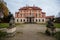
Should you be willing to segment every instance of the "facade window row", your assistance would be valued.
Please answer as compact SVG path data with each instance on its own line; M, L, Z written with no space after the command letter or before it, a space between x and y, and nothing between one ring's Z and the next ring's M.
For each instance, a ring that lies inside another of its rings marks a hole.
M21 21L19 22L25 22L25 18L24 20L22 19L18 20L20 19L17 19L17 22Z
M18 15L21 17L26 16L26 14L20 14ZM42 15L38 13L37 12L36 17L40 17ZM34 16L34 13L29 13L31 14L27 14L29 16Z
M44 19L36 19L36 22L44 22Z
M37 22L44 22L44 19L35 19L33 20L30 21ZM28 22L30 20L26 19L28 20L24 19L19 19L21 20L17 19L17 22L20 22L18 21L23 22Z

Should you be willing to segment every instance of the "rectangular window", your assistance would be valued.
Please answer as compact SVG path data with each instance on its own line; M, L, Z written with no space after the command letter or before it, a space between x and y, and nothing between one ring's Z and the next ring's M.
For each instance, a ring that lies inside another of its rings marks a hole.
M28 18L27 21L28 23Z
M37 18L37 13L36 16Z
M39 16L40 18L40 13Z
M22 17L22 14L19 15Z
M31 12L30 15L31 17Z
M24 15L25 17L25 12Z

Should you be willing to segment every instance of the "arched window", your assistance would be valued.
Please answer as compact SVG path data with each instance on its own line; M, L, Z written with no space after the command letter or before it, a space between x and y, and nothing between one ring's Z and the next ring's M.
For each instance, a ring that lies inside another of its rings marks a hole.
M25 18L24 21L25 23Z
M18 23L18 18L17 21Z
M22 18L21 21L22 23Z
M44 19L42 19L42 22L44 22Z
M36 21L37 23L37 18Z
M39 21L40 23L40 18Z

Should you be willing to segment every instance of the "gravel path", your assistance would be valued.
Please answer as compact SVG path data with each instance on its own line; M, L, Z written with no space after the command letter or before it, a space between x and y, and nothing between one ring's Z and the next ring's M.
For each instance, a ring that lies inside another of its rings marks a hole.
M45 26L45 25L33 24L23 24L25 25L21 25L17 26L17 32L15 36L8 39L8 38L5 40L55 40L55 38L50 36L46 36L44 33L46 29Z

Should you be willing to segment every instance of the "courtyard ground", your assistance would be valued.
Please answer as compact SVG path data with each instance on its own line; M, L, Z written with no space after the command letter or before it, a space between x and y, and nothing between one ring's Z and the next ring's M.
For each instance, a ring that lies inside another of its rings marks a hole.
M17 28L16 32L17 32L15 36L13 37L9 37L3 40L56 40L54 37L50 36L48 36L44 34L46 29L45 25L33 24L23 24L16 26Z

